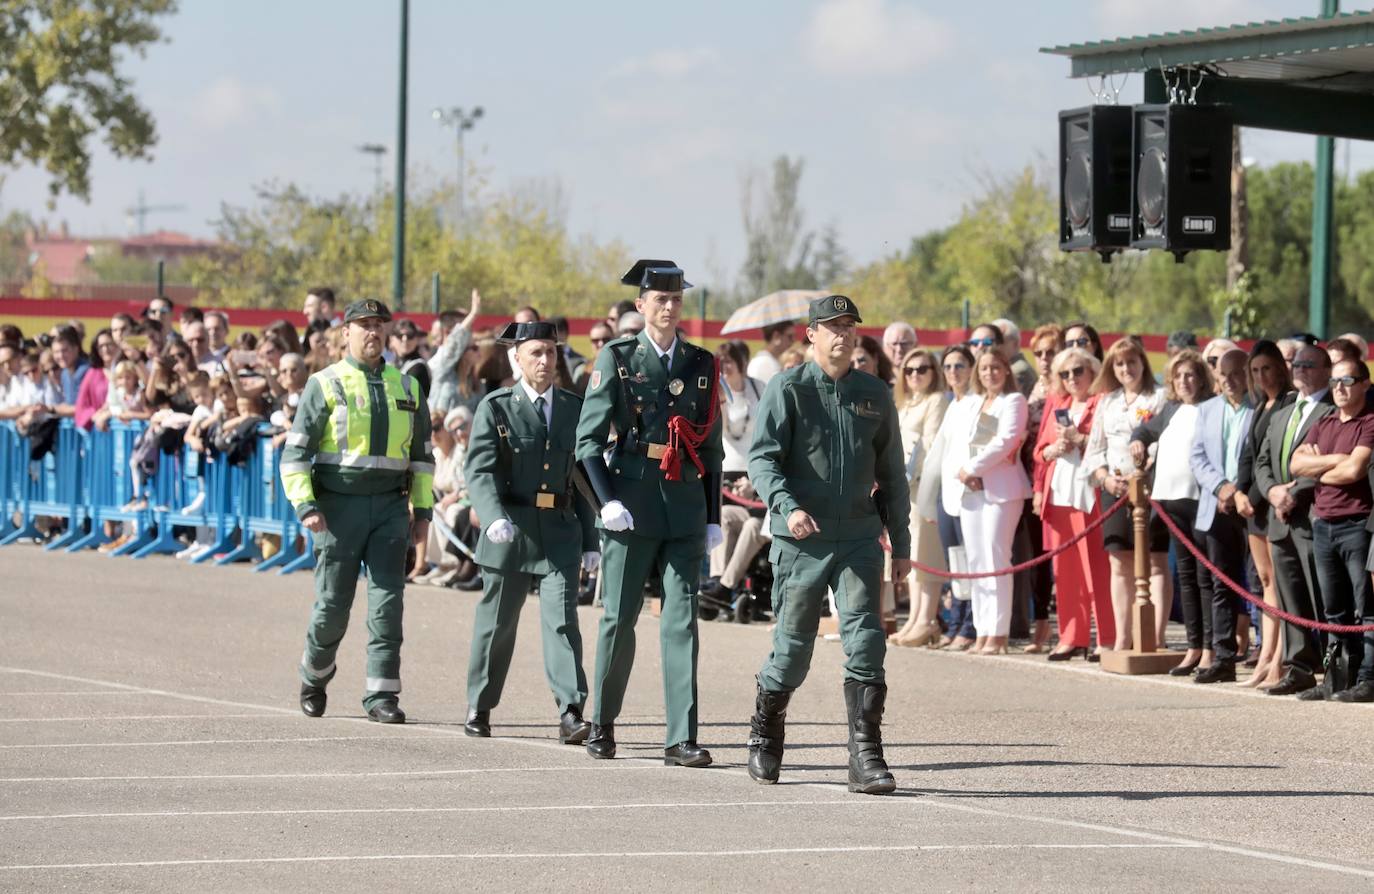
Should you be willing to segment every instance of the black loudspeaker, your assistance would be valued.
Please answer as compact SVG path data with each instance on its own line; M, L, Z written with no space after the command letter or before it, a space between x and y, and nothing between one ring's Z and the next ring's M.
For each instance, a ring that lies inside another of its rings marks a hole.
M1130 247L1138 249L1163 249L1174 253L1179 261L1186 252L1196 250L1225 250L1230 247L1231 213L1232 118L1225 105L1138 105L1134 109L1133 145L1134 179Z
M1128 247L1131 234L1131 211L1132 108L1128 106L1097 105L1059 112L1060 165L1060 249L1067 251L1099 251L1106 262L1112 252Z

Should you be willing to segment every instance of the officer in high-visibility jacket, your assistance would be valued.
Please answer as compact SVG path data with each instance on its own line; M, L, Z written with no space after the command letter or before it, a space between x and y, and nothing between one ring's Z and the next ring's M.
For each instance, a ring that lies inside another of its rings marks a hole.
M336 673L335 655L346 630L361 564L368 569L368 633L366 682L363 706L371 720L386 723L405 723L405 716L398 704L405 562L409 540L426 538L433 505L432 481L434 470L428 410L418 382L386 363L382 355L391 313L382 302L370 299L351 303L345 311L347 357L309 377L281 458L283 486L302 523L314 536L316 596L300 666L300 705L306 716L321 717L326 709L326 686Z

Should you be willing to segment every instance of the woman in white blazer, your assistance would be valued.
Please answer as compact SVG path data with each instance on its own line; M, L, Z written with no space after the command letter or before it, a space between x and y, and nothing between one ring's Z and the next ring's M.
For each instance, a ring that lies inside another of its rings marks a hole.
M1025 503L1032 493L1031 483L1018 456L1028 428L1028 407L1025 397L1019 393L1009 365L999 352L986 351L976 360L973 392L949 407L927 464L935 463L938 452L940 497L948 513L959 515L969 571L982 572L1010 566L1012 543ZM986 654L1005 652L1011 617L1012 577L1005 575L972 580L972 605L977 639L971 652ZM934 476L924 476L918 498L923 517L934 506Z

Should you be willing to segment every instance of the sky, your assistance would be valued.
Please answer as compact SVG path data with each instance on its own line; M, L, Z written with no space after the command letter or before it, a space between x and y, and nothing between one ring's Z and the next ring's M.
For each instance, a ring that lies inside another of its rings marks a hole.
M1319 0L1128 0L950 3L891 0L706 0L684 3L412 0L410 8L409 168L411 181L451 178L456 167L455 134L431 119L434 107L482 106L485 114L465 138L468 157L494 189L557 189L565 201L569 231L604 241L620 239L638 256L674 258L695 282L729 286L744 256L740 184L781 153L805 159L800 199L810 229L833 225L853 262L865 263L906 248L913 236L951 224L988 179L1053 162L1057 111L1093 102L1088 82L1068 79L1068 60L1039 53L1041 46L1317 13ZM395 149L399 0L181 0L181 11L163 21L167 41L124 63L140 97L156 117L160 138L151 162L116 160L97 148L90 204L65 197L48 211L45 176L33 168L8 172L0 189L0 212L23 209L87 236L133 233L127 210L143 191L149 204L183 204L184 210L149 213L146 226L212 237L221 204L251 205L256 184L292 182L321 197L368 191L375 182L373 160L356 149L367 142ZM1261 164L1314 157L1313 137L1246 130L1243 153ZM1374 147L1339 142L1337 172L1374 166ZM1122 87L1121 102L1141 100L1141 78L1132 75ZM391 185L395 156L387 154L382 177Z

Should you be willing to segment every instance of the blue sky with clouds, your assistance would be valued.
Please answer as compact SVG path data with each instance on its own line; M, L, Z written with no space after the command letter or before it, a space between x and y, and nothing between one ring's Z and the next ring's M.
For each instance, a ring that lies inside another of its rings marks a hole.
M741 179L782 153L805 157L802 199L810 226L834 223L850 256L863 263L905 246L913 235L948 224L984 178L1053 159L1056 112L1092 100L1085 82L1067 80L1067 61L1037 53L1042 45L1316 13L1318 0L1100 0L1096 2L903 2L899 0L702 0L686 4L521 2L488 3L412 0L409 138L412 178L452 177L454 137L429 117L433 106L482 105L487 113L468 137L468 154L497 187L558 184L573 233L620 239L641 255L674 257L700 282L726 284L742 261ZM129 232L125 211L143 189L150 203L182 203L186 211L150 215L148 225L210 235L221 202L251 204L255 183L293 181L320 195L367 191L373 183L373 164L354 147L371 141L394 148L398 3L381 0L182 0L182 11L166 21L167 42L126 66L157 119L161 138L153 163L115 161L98 153L91 204L64 199L48 214L41 171L10 171L0 192L0 209L22 208L68 222L81 235ZM1313 156L1312 138L1247 130L1244 152L1262 163ZM1355 170L1374 164L1369 144L1355 144L1350 159ZM1121 99L1138 102L1141 79L1132 76Z

